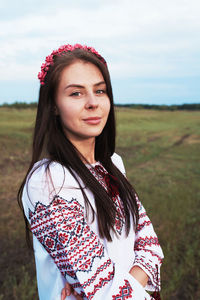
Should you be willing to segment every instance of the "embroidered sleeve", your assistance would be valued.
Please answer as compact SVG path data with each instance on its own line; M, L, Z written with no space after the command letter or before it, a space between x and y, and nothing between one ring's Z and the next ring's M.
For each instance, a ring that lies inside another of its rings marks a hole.
M158 240L156 233L155 233L151 222L148 217L144 208L141 203L137 197L137 201L139 209L139 222L137 227L135 243L134 247L135 255L135 260L133 265L141 267L145 271L149 277L148 284L147 282L146 290L152 291L156 290L160 290L160 267L162 263L163 253Z
M84 299L91 299L98 300L102 299L121 300L130 299L141 300L150 299L150 297L139 283L128 273L118 268L118 265L113 263L108 256L104 247L96 234L89 227L84 218L83 208L77 200L73 198L69 200L64 199L56 195L49 205L45 205L37 201L34 211L29 211L29 218L31 225L31 230L52 258L62 274L66 279Z

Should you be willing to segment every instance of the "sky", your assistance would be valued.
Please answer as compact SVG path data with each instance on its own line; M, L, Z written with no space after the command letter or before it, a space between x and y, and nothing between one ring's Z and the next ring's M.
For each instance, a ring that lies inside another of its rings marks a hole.
M79 43L94 47L107 61L112 83L115 103L128 104L126 103L167 104L200 103L200 0L194 0L72 0L59 0L55 1L49 0L0 0L0 104L17 102L37 102L40 87L37 75L46 56L63 44L69 44Z

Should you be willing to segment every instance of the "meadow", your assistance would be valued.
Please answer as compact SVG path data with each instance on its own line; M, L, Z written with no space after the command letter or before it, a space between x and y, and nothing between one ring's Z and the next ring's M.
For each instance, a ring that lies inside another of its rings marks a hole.
M162 300L185 300L200 299L200 236L199 232L200 210L200 111L161 111L125 108L117 108L117 147L116 152L123 157L128 177L138 193L144 205L157 233L164 252L165 257L162 268ZM35 109L0 108L0 210L0 299L19 300L38 300L33 255L26 247L24 230L24 221L16 199L17 190L24 176L30 160L32 131L35 117Z

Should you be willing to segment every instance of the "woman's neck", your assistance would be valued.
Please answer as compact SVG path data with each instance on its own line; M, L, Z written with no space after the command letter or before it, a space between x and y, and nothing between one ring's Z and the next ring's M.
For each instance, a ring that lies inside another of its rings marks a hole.
M92 164L94 164L96 162L95 157L95 138L90 138L92 139L78 140L71 140L71 143L74 145L84 158L84 163L86 162Z

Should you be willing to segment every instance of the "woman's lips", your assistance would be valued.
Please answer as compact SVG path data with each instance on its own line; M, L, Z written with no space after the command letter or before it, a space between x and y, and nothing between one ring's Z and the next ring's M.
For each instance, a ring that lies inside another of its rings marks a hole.
M89 117L91 118L84 119L82 120L88 124L95 125L99 124L101 122L101 118L99 117Z

